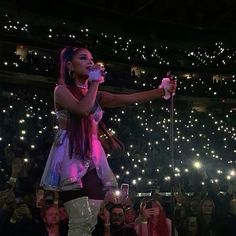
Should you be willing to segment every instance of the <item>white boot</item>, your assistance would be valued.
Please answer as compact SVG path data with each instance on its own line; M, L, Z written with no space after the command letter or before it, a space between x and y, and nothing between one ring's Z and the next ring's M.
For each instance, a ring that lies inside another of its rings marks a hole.
M97 223L97 217L100 210L101 205L103 201L104 200L99 200L89 199L89 203L92 215L92 217L91 222L93 226L92 231L94 230L95 226Z
M88 200L88 197L80 197L67 202L64 205L69 217L69 229L68 236L91 236L92 231L94 227L94 221L93 219L94 217L91 211Z

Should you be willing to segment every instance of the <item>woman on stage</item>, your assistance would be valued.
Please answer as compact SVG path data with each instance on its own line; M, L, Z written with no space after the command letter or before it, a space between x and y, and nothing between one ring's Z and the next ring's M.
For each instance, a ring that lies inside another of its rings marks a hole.
M95 225L98 212L106 191L117 187L117 181L108 164L105 152L98 136L99 128L99 123L103 115L103 108L121 107L128 104L145 102L163 97L168 98L176 89L176 80L163 81L159 88L147 91L130 94L114 94L107 92L99 91L99 85L104 82L104 72L102 68L94 63L92 54L86 48L78 47L66 47L61 51L60 58L60 69L59 82L54 91L54 101L57 119L59 124L59 128L52 146L41 181L41 185L46 189L60 191L60 195L69 216L69 236L90 235ZM118 147L121 144L117 142Z

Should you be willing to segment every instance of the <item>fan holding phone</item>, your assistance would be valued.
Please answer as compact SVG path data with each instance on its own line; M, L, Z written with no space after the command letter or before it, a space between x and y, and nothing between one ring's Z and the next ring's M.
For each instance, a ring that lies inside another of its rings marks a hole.
M165 210L163 208L160 203L156 200L151 199L149 200L144 199L141 203L140 206L140 213L137 219L136 220L136 226L135 228L138 235L143 236L170 236L171 234L171 225L169 221L170 221L166 216Z

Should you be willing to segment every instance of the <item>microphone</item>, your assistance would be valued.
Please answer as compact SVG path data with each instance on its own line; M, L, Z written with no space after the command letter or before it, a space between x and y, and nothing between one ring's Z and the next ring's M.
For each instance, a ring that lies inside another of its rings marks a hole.
M89 76L88 80L91 82L92 81L97 81L101 79L101 77L105 77L105 76L107 73L105 69L105 67L103 63L97 63L95 64L89 68ZM104 80L103 81L104 83Z

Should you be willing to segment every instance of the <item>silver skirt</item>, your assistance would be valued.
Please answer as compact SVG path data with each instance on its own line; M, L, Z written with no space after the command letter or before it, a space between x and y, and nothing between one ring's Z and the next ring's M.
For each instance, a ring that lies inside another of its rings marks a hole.
M104 186L104 188L117 187L118 185L117 181L108 164L106 155L102 146L96 135L92 135L92 156L91 160L83 160L77 156L73 154L71 158L69 155L69 140L67 130L59 129L56 135L50 151L43 175L41 179L41 184L45 189L59 191L65 191L70 190L79 189L83 187L81 179L87 172L90 168L96 168L97 174L101 180Z

